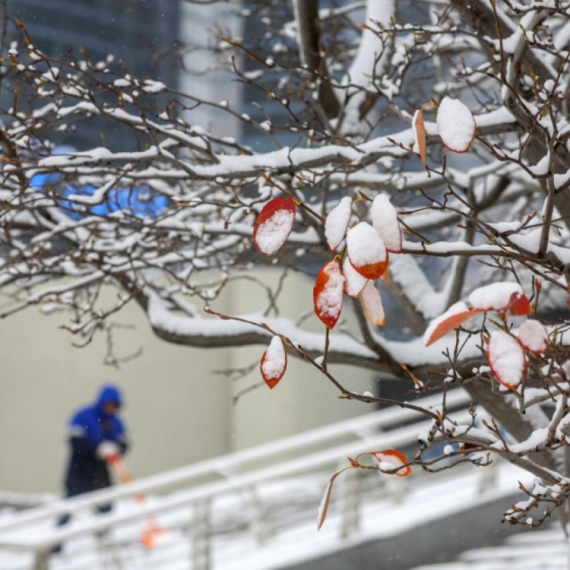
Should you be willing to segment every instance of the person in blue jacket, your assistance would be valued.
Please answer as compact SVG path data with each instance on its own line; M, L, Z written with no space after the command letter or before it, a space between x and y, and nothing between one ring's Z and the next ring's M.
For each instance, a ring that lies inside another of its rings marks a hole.
M68 425L70 456L65 478L66 497L71 497L100 489L112 485L108 466L119 459L126 451L128 446L125 426L118 414L123 403L120 389L116 386L109 384L102 387L95 402L76 411L73 415ZM64 515L57 521L58 527L67 524L70 520L70 515ZM96 509L101 513L110 511L112 505L100 505ZM53 555L61 552L61 545L56 545L52 550Z
M108 466L121 457L126 451L128 447L124 423L118 415L123 402L120 388L110 384L102 387L96 401L92 404L78 410L72 417L68 426L69 439L71 450L65 481L66 496L70 497L107 487L111 485L111 479Z

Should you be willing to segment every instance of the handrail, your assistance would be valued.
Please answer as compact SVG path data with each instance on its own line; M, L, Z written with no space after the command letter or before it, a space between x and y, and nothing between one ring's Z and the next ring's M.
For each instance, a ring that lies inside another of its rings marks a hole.
M296 451L345 435L352 434L360 437L366 428L384 428L394 423L404 422L417 418L417 412L404 408L391 407L360 416L251 448L144 478L127 485L120 485L67 499L61 499L47 505L24 512L5 521L0 521L0 531L8 530L67 514L72 514L85 508L97 506L136 495L152 493L162 489L190 482L205 475L222 475L234 477L239 468L243 468L245 463L271 457L285 452ZM460 388L447 393L446 402L449 407L464 405L470 401L468 394ZM441 404L441 394L417 399L414 404L428 409Z
M100 516L93 520L69 527L54 527L34 534L13 532L4 533L0 538L0 546L22 549L35 552L42 552L67 539L107 530L119 524L140 520L150 515L154 515L189 505L200 499L205 499L238 489L288 476L298 475L304 472L311 472L320 467L335 465L344 457L366 451L371 451L393 447L400 447L416 441L418 432L429 428L431 421L423 421L402 428L324 450L247 473L233 476L225 480L208 483L182 492L177 492L175 496L167 496L158 500L155 504L146 504L135 511L123 513L113 513ZM451 415L455 420L468 422L471 417L466 410ZM135 494L134 485L127 485L130 494ZM97 504L86 500L84 504Z

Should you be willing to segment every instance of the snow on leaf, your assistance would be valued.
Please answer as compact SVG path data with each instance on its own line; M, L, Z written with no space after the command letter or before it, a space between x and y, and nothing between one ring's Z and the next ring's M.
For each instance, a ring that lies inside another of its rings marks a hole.
M525 349L536 354L543 354L547 349L549 343L549 339L547 330L542 323L536 320L527 319L519 328L518 335L519 341Z
M397 450L390 449L376 452L371 452L371 455L379 462L379 466L382 471L390 471L398 469L395 474L402 477L410 475L412 471L404 454Z
M445 312L430 323L424 334L424 342L426 347L434 343L448 333L455 329L474 316L483 311L479 309L471 309L463 302L458 302L453 305Z
M522 288L518 283L510 282L497 282L486 286L475 289L469 296L469 302L474 309L489 310L504 312L508 310L514 315L522 315L529 314L531 310L530 304L523 292Z
M327 216L325 223L325 234L330 250L333 251L340 245L346 233L351 216L352 200L349 196L343 198Z
M276 253L286 241L294 226L296 208L293 199L289 198L275 198L267 203L263 208L257 218L254 226L253 235L254 243L258 251L266 255L272 255Z
M342 273L339 261L334 258L323 266L318 275L313 291L313 296L315 313L324 324L330 329L334 328L339 318L342 307L345 278Z
M361 222L347 232L347 249L348 255L353 266L361 275L369 279L375 280L382 276L388 264L388 253L381 237L377 231L369 224L365 222Z
M515 338L503 331L498 330L492 332L489 342L487 357L494 376L504 386L512 390L516 390L526 376L527 362L522 346Z
M385 315L380 294L376 286L372 281L368 281L360 294L361 299L365 313L370 323L376 326L383 326L385 323Z
M396 210L390 201L389 197L384 194L378 194L373 201L370 211L373 227L380 235L384 243L386 248L389 252L398 253L402 252L402 234L400 229Z
M445 147L449 150L459 153L463 153L468 151L475 136L476 124L470 109L458 100L444 97L438 108L437 117L437 123L439 134Z
M359 273L352 265L347 255L343 261L342 271L345 277L345 293L351 297L358 297L366 284L369 281Z
M415 142L414 151L419 154L424 169L427 169L426 158L427 160L427 140L423 115L423 107L416 111L413 117L412 124Z
M280 381L284 374L287 366L287 355L282 340L279 336L274 336L271 341L268 347L264 353L261 360L261 373L264 380L270 389L271 389Z

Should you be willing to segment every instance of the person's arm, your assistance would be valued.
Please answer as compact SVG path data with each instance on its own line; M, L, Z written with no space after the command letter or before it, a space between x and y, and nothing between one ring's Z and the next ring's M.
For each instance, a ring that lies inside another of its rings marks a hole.
M122 421L119 417L115 417L114 420L113 427L111 435L111 440L119 446L120 452L123 456L130 448L130 443L128 440L126 430L124 425Z
M84 411L80 411L72 418L68 426L68 433L73 452L82 455L94 455L100 442L97 427L92 424L88 415Z

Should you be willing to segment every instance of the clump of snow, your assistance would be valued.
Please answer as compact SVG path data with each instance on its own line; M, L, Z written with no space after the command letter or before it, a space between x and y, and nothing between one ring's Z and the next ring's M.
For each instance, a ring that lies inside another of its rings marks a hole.
M547 329L539 321L528 319L519 329L518 334L519 342L528 350L534 353L541 354L545 352L548 346L549 340Z
M443 143L449 150L460 153L467 152L475 135L476 124L470 109L458 100L444 97L438 108L437 117L437 121L438 131Z
M520 295L524 294L522 288L518 283L512 282L499 282L475 289L469 296L469 301L473 308L484 310L496 310L500 311L508 308L511 297L515 292Z
M326 281L323 287L319 289L315 299L315 308L319 318L327 320L336 320L340 314L342 307L345 277L341 274L339 263L335 261L326 264L321 270L326 277Z
M358 272L355 269L347 256L344 257L342 270L345 277L345 291L348 296L353 297L357 297L363 290L368 280Z
M497 330L492 333L490 338L488 350L488 358L492 371L494 375L500 383L513 390L519 386L525 377L527 365L525 354L519 342L510 335L503 331Z
M373 227L380 235L388 251L396 253L400 253L402 249L402 236L397 216L396 210L390 201L389 197L385 194L379 194L374 199L370 211L372 223Z
M276 335L272 339L266 351L265 351L261 366L262 373L264 378L269 380L281 378L286 367L287 359L285 349L281 338Z
M295 213L289 210L281 209L276 211L258 227L255 237L256 244L261 252L267 255L272 255L278 251L287 239L294 223Z
M352 203L352 199L347 196L342 199L328 215L325 222L325 235L330 249L333 251L338 247L344 238L350 220Z
M385 262L387 258L387 253L385 245L379 233L369 224L365 222L361 222L347 232L347 248L349 257L352 264L357 270L362 267Z

